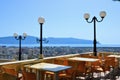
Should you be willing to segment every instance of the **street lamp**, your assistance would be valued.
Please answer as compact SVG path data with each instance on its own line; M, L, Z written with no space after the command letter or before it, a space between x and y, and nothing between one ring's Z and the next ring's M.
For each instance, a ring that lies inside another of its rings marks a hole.
M25 33L22 34L24 35L19 35L16 33L14 33L14 36L16 40L19 40L19 60L21 60L21 53L22 55L21 48L21 40L24 40L26 38L27 34Z
M40 25L40 41L39 39L40 43L40 54L39 58L42 59L43 59L44 55L43 57L42 50L42 40L43 42L42 35L42 26L45 21L46 20L42 17L40 17L39 16L38 21Z
M85 12L84 17L88 23L92 23L93 21L94 25L94 40L93 45L94 43L94 48L93 52L94 56L97 56L96 43L97 43L96 38L96 20L98 22L102 22L104 17L106 16L106 12L105 11L101 11L100 14L101 20L100 21L94 16L91 21L88 21L88 20L90 16L87 12L86 14Z

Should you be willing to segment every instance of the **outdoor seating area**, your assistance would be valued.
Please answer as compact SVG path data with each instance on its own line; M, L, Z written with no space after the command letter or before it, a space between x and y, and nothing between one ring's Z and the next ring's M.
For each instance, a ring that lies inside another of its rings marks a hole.
M97 56L93 56L92 53L76 54L67 55L51 57L47 57L43 59L34 59L28 60L14 61L10 62L0 63L0 80L119 80L120 75L119 62L119 57L112 53L102 52L100 54L99 52Z

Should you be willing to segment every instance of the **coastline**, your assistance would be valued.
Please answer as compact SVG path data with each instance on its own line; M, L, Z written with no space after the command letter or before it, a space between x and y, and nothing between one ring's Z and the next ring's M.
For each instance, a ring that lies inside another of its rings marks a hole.
M58 47L62 46L67 47L93 47L93 44L43 44L44 47ZM120 47L120 44L97 44L97 47ZM41 45L39 44L22 44L22 47L39 47ZM19 47L19 44L0 44L0 46L4 46L8 47L12 46L13 47Z

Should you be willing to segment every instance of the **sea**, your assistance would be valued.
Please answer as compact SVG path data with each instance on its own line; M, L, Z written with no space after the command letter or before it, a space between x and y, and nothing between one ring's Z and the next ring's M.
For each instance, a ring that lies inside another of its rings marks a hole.
M43 47L62 47L60 46L69 47L93 47L93 44L43 44ZM120 47L120 44L97 44L97 47ZM39 47L41 45L39 44L21 44L21 47ZM11 47L9 46L19 47L19 44L0 44L0 46L4 46Z

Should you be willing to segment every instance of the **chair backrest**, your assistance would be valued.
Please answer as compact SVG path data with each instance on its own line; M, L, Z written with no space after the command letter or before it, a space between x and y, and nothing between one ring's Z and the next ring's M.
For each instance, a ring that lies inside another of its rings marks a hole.
M54 63L56 64L63 65L68 65L67 59L63 58L57 58L59 59L54 59Z
M23 76L23 80L36 80L36 71L38 70L34 69L30 69L29 66L31 65L24 65L22 71ZM41 80L44 80L44 77L45 71L41 71ZM26 68L26 66L27 66L27 67Z
M0 80L19 80L16 76L5 73L3 73L2 78L1 76Z
M90 54L81 54L80 57L82 57L89 58Z
M114 54L111 52L100 52L99 51L98 56L105 57L111 54Z
M114 67L115 65L115 57L105 57L105 65L112 66Z
M36 80L36 76L35 73L29 72L23 72L25 71L22 72L23 76L23 80Z
M104 66L105 71L106 70L110 70L111 66L113 69L115 66L115 57L105 57Z
M14 76L18 76L20 68L20 65L16 65L18 64L14 65L8 65L2 66L2 68L3 72Z
M68 74L72 74L73 72L77 71L78 67L78 62L73 60L68 60L68 66L72 66L72 68L68 69L67 72Z
M23 80L36 80L36 74L31 71L32 70L29 70L25 67L23 67L22 72L23 76Z
M19 74L14 70L16 69L13 69L2 67L4 73L11 74L9 75L17 76Z
M91 64L92 67L98 66L101 66L102 64L100 60L93 62Z
M98 56L94 56L92 55L88 57L91 58L98 59Z
M78 63L78 68L76 69L80 71L78 72L85 73L86 73L86 69L87 71L86 66L86 62L84 61L78 61L77 65Z

